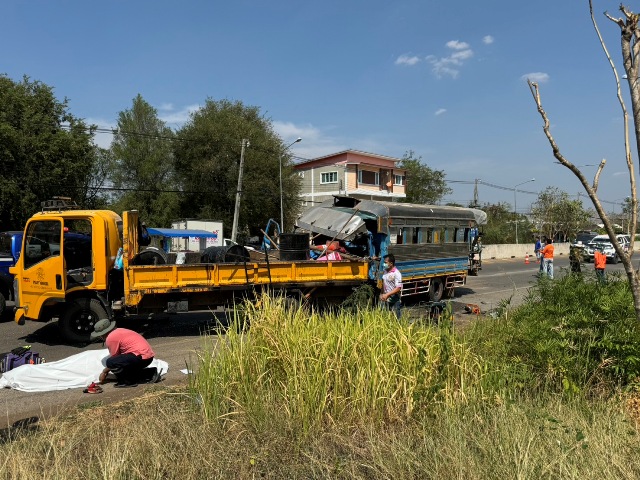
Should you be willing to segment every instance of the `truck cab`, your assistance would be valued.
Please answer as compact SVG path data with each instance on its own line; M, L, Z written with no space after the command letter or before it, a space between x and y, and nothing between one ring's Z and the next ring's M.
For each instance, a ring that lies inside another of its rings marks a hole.
M57 316L63 333L69 340L82 341L87 340L95 322L102 318L108 318L109 276L122 243L121 236L122 221L116 213L102 210L51 209L34 215L27 223L22 244L21 255L10 272L17 277L15 282L19 287L15 296L16 310L15 321L22 323L27 319L45 321Z

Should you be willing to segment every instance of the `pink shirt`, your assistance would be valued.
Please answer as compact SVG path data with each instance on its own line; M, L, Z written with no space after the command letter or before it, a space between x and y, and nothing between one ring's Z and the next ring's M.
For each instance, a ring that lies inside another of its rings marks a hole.
M107 337L105 343L111 356L130 353L141 356L143 360L155 357L155 354L148 342L138 333L128 329L122 328L115 328Z

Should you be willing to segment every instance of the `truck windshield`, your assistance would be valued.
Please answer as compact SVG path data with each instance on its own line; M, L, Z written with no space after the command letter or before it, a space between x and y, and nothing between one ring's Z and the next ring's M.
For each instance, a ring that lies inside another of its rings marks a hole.
M35 221L29 224L24 243L24 267L28 268L51 256L55 256L60 255L61 232L62 230L60 221L46 220L44 221Z

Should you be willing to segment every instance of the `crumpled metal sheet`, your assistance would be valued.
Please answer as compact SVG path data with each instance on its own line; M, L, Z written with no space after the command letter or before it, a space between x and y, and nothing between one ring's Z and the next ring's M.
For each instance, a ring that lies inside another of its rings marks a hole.
M296 226L309 231L313 233L317 233L341 240L351 240L359 234L366 233L367 229L363 219L353 213L319 206L307 210L296 222Z

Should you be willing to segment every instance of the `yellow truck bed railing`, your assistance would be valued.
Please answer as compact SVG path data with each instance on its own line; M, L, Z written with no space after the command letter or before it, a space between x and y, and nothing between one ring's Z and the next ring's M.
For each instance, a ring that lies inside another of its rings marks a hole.
M326 262L307 261L260 263L253 262L245 264L200 264L144 266L130 266L125 269L125 295L129 306L137 305L144 295L174 292L197 292L228 289L249 288L253 286L272 286L280 288L291 286L311 286L315 284L352 284L366 282L368 273L368 263L352 261Z

